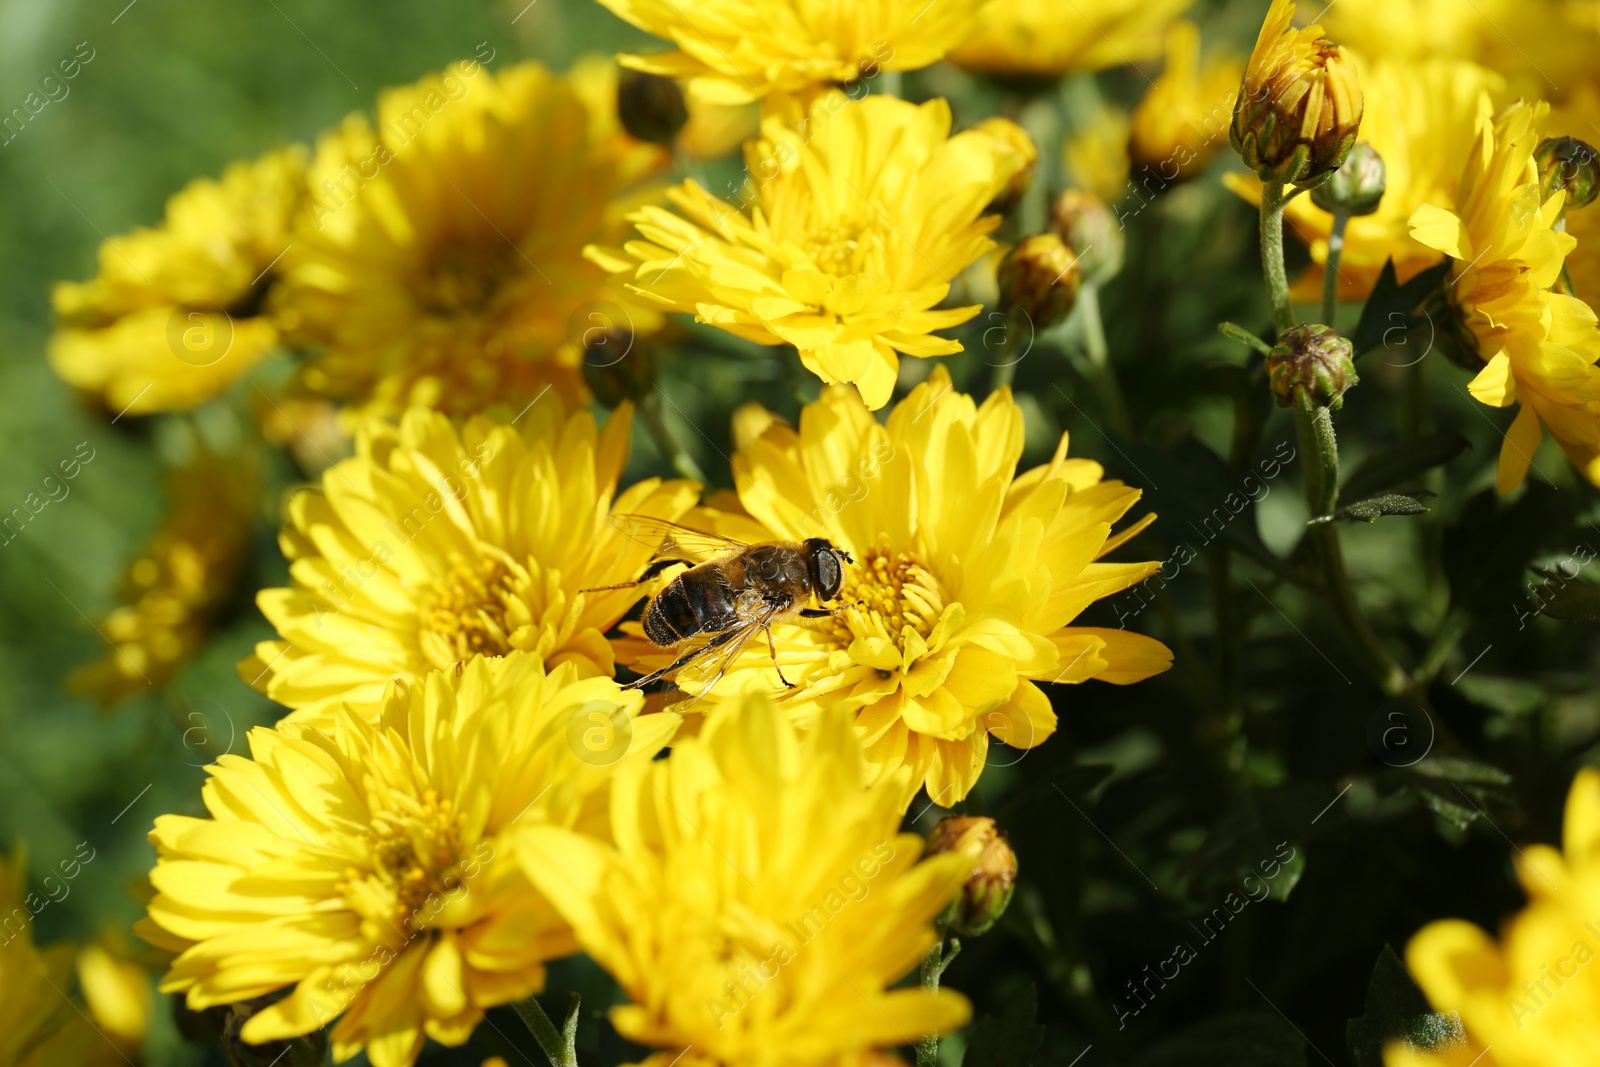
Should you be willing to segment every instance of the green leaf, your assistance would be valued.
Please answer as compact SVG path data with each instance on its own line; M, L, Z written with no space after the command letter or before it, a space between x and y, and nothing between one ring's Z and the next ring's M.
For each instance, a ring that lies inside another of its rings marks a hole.
M1534 713L1544 704L1547 694L1543 686L1523 679L1483 675L1476 672L1470 672L1457 679L1455 686L1468 700L1479 706L1511 716L1520 716Z
M1319 790L1308 784L1262 791L1225 809L1212 825L1200 847L1187 859L1182 870L1189 902L1206 911L1225 904L1228 895L1286 901L1304 873L1306 860L1305 830L1325 799Z
M1410 358L1421 358L1426 349L1407 338L1411 330L1429 321L1415 314L1419 306L1446 276L1451 266L1451 260L1447 259L1415 276L1403 285L1399 284L1392 259L1385 263L1378 280L1362 311L1359 322L1350 336L1355 355L1359 357L1375 349L1386 347L1401 351L1415 348L1418 354Z
M1471 446L1468 439L1459 433L1441 432L1377 452L1363 461L1347 479L1341 491L1341 500L1359 500L1377 494L1414 479L1429 470L1447 463Z
M1550 617L1571 622L1600 622L1600 587L1588 582L1566 577L1553 570L1536 570L1546 581L1532 588L1531 594L1539 606L1539 612Z
M1427 513L1430 509L1419 502L1421 498L1437 495L1425 490L1411 490L1404 492L1382 494L1340 508L1332 513L1311 519L1308 524L1314 525L1340 521L1361 521L1371 524L1384 515L1406 516Z
M1480 816L1479 812L1469 805L1460 803L1440 793L1430 789L1420 789L1416 791L1426 807L1436 815L1460 829L1465 830Z
M1135 1067L1307 1067L1305 1041L1291 1024L1275 1013L1262 1012L1221 1016L1188 1028L1153 1048L1135 1062Z
M1367 992L1363 1016L1347 1022L1346 1039L1353 1067L1383 1067L1383 1047L1389 1041L1400 1038L1426 1049L1463 1037L1460 1021L1456 1016L1434 1012L1393 948L1386 944L1374 967Z
M975 1024L962 1067L1031 1067L1043 1040L1045 1028L1035 1024L1037 1009L1037 995L1035 987L1030 983L1023 992L1007 1002L999 1017L985 1016Z
M1513 781L1512 776L1503 770L1488 763L1460 757L1434 755L1422 760L1411 768L1414 773L1427 778L1464 784L1479 785L1508 785Z

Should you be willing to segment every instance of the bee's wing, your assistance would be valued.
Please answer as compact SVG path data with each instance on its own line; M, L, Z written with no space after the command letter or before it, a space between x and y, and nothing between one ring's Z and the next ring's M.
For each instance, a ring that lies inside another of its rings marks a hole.
M679 558L698 563L748 547L746 543L648 516L626 513L611 515L610 524L631 539L652 549L655 558Z

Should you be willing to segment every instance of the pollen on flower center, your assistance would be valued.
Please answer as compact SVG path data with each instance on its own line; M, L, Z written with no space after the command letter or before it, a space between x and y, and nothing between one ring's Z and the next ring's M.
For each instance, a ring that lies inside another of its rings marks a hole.
M499 560L485 558L474 564L456 563L444 577L435 581L422 602L420 643L423 650L438 667L446 667L479 654L495 656L511 652L509 637L513 627L507 623L508 608L517 597L514 574Z
M803 243L805 252L822 272L835 276L845 276L855 272L863 238L863 227L844 222L836 221L811 230Z
M945 596L941 583L919 560L908 554L875 547L866 552L856 566L846 568L846 578L838 596L848 607L834 618L833 626L840 641L846 645L859 636L885 636L904 652L906 626L926 639L945 608Z
M380 898L393 901L393 923L418 933L426 924L429 900L439 900L460 887L458 820L451 801L429 788L419 797L395 796L396 809L373 813L369 836L376 867L373 875Z

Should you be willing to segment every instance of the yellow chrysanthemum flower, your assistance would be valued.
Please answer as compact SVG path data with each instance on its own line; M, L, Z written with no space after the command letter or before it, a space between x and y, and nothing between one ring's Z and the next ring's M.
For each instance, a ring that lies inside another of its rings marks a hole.
M1517 851L1516 871L1530 904L1505 923L1498 942L1475 924L1459 920L1436 921L1416 934L1405 951L1408 967L1435 1009L1457 1016L1467 1039L1444 1049L1421 1050L1399 1041L1385 1050L1385 1067L1550 1067L1594 1062L1600 1051L1600 966L1600 870L1600 771L1586 767L1574 780L1566 805L1563 851L1537 844Z
M1154 172L1164 181L1184 181L1202 170L1218 146L1227 143L1231 111L1231 94L1237 87L1243 74L1242 62L1231 56L1213 57L1202 65L1200 32L1193 23L1179 20L1167 31L1165 68L1133 112L1129 148L1133 162Z
M216 614L233 594L234 584L248 554L251 525L257 513L256 480L251 468L203 451L191 462L172 471L168 478L167 513L160 528L126 572L119 595L123 603L101 620L96 629L112 647L96 660L77 669L68 679L69 690L94 697L105 707L167 683L204 643Z
M77 976L88 1011L96 1026L115 1044L132 1054L142 1046L152 1018L154 1001L151 971L130 957L126 935L119 930L114 937L103 937L102 942L86 946L78 955L76 963Z
M1517 416L1507 431L1499 459L1496 487L1504 494L1521 484L1546 427L1584 476L1600 485L1600 369L1600 336L1594 312L1580 300L1550 291L1575 240L1554 228L1562 208L1562 193L1544 201L1533 159L1546 107L1519 102L1493 117L1485 101L1479 120L1479 139L1471 153L1455 201L1456 211L1429 203L1412 216L1413 237L1457 260L1446 295L1459 314L1469 342L1485 365L1468 387L1474 398L1495 408L1521 404Z
M268 290L289 242L288 225L305 192L305 151L297 146L228 167L220 179L197 179L169 200L162 225L109 239L99 250L97 276L85 283L58 282L51 297L61 326L50 342L49 359L56 372L72 385L96 395L110 411L140 414L189 408L219 393L258 363L279 341L279 326L266 308Z
M732 704L710 720L699 737L677 742L669 760L634 764L618 773L612 793L612 846L549 825L521 831L516 847L526 873L570 923L583 949L610 972L634 1003L611 1010L611 1021L624 1038L665 1050L645 1061L648 1067L842 1067L876 1046L898 1046L963 1025L971 1011L964 997L948 990L888 989L929 951L935 939L932 923L972 870L969 858L947 854L921 862L922 839L899 831L904 772L874 785L846 716L837 710L824 714L803 738L759 696Z
M951 53L950 60L969 70L996 75L1055 79L1071 71L1091 71L1153 59L1160 54L1167 25L1187 8L1192 0L1097 0L1093 4L1075 0L997 0L983 11L984 30Z
M26 891L26 862L20 854L10 857L0 855L0 1067L107 1067L127 1064L119 1048L93 1027L83 1010L71 998L75 947L61 942L42 949L34 944L32 927L35 895Z
M1367 102L1359 137L1379 153L1385 165L1386 189L1375 212L1349 219L1339 269L1339 297L1358 302L1369 296L1386 262L1393 258L1398 279L1403 282L1440 261L1441 253L1411 236L1410 218L1422 204L1452 204L1475 138L1481 98L1502 94L1505 82L1499 75L1468 61L1455 59L1367 60L1346 50L1355 61ZM1320 300L1333 215L1314 204L1308 195L1290 201L1284 214L1297 236L1308 245L1313 262L1295 281L1291 296L1302 303ZM1250 202L1259 204L1260 182L1254 175L1233 172L1224 176L1225 185Z
M302 492L291 501L280 543L290 562L291 587L262 590L256 601L283 640L263 642L239 667L241 676L303 719L327 723L342 703L371 715L389 681L412 678L481 655L531 652L552 666L572 660L583 676L613 673L612 651L604 635L641 595L631 590L583 594L584 588L627 582L642 570L650 553L608 523L609 512L645 514L672 522L694 504L698 489L692 482L647 479L630 487L611 504L630 446L631 406L623 404L598 433L591 414L567 414L549 400L529 408L517 429L475 417L459 431L442 414L414 408L396 425L373 420L358 435L356 455L323 472L320 492Z
M963 346L931 332L968 321L981 307L937 309L958 274L994 246L987 236L1001 220L982 213L1026 162L1020 153L979 130L950 135L951 111L942 98L918 106L895 98L873 97L853 103L837 90L817 96L798 126L771 117L763 123L764 138L745 147L755 192L745 211L714 197L692 180L667 194L677 213L649 206L630 217L643 237L620 250L589 249L589 256L612 272L631 276L630 291L666 310L686 312L757 344L794 344L805 366L827 382L854 382L874 410L888 402L897 378L898 353L923 357L951 354Z
M467 416L499 403L516 412L551 386L570 401L585 394L578 370L588 310L601 310L608 320L631 317L636 332L653 328L650 314L617 306L603 273L581 258L584 244L623 231L612 201L666 154L624 136L610 111L585 106L580 89L531 62L493 74L470 62L413 85L389 90L379 100L376 128L356 114L321 140L310 174L311 199L300 217L286 268L281 314L297 340L320 348L301 376L309 389L385 414L416 403Z
M798 92L823 83L846 82L876 75L879 70L904 71L922 68L940 59L979 27L978 13L989 0L943 0L931 5L922 0L856 0L842 4L834 0L697 0L690 13L674 0L599 0L604 6L639 29L671 41L679 50L649 55L623 55L619 61L628 68L687 80L691 91L707 102L734 104L760 99L774 92Z
M854 391L833 386L803 411L798 433L759 409L743 412L733 464L739 501L749 517L705 512L705 521L742 542L822 536L852 554L834 620L773 625L778 657L793 689L780 685L765 640L754 640L705 697L710 704L746 690L772 692L778 707L804 724L829 707L853 712L875 778L909 767L912 792L921 783L938 803L951 805L967 795L984 767L990 735L1014 747L1031 748L1051 736L1057 723L1048 698L1036 682L1136 682L1168 668L1171 652L1150 638L1120 630L1070 626L1086 606L1144 580L1159 564L1095 562L1146 526L1153 516L1114 536L1110 527L1138 501L1139 491L1102 477L1098 463L1068 458L1065 434L1050 464L1016 474L1023 443L1023 413L1004 389L980 406L956 391L942 365L879 425ZM679 687L698 694L718 670L715 660L681 671ZM658 652L642 657L641 669L667 663Z
M248 1019L241 1036L252 1043L302 1036L341 1017L331 1033L334 1057L342 1062L364 1047L374 1067L410 1067L428 1036L448 1046L465 1043L486 1009L541 990L545 962L576 950L571 929L516 864L511 836L523 827L544 824L605 834L606 787L615 768L651 759L676 730L676 715L638 716L644 699L606 678L581 679L571 663L546 674L535 657L518 655L481 659L390 688L378 723L344 710L327 732L295 723L249 733L250 756L224 755L213 767L202 793L210 818L161 815L151 835L160 856L150 878L158 892L139 931L154 943L180 953L160 986L197 1010L293 990ZM612 734L611 748L591 749L575 738L597 714Z

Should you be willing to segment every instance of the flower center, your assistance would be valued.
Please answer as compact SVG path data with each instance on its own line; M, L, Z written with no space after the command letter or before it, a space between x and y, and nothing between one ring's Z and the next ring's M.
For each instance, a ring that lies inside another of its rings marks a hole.
M373 812L369 837L376 863L374 874L381 897L393 900L393 922L417 933L427 926L432 914L463 883L459 869L458 820L451 801L428 787L420 798L391 793L395 808Z
M456 563L444 577L435 581L422 601L420 642L424 652L436 666L446 667L479 654L495 656L510 653L510 627L507 622L507 611L516 598L515 577L503 563L492 558L483 558L475 564Z
M492 241L458 240L445 244L436 251L413 287L420 305L437 314L446 315L483 312L487 309L507 279L515 272L520 258L517 249L508 241L497 236Z
M833 276L845 276L856 272L858 256L862 244L863 227L836 221L810 230L803 245L805 251L820 271Z
M905 629L907 625L924 639L929 635L945 608L945 597L941 582L918 560L909 554L876 547L867 551L855 566L847 567L839 599L850 607L834 617L833 626L839 640L846 646L857 637L870 636L888 637L903 653L905 647Z

